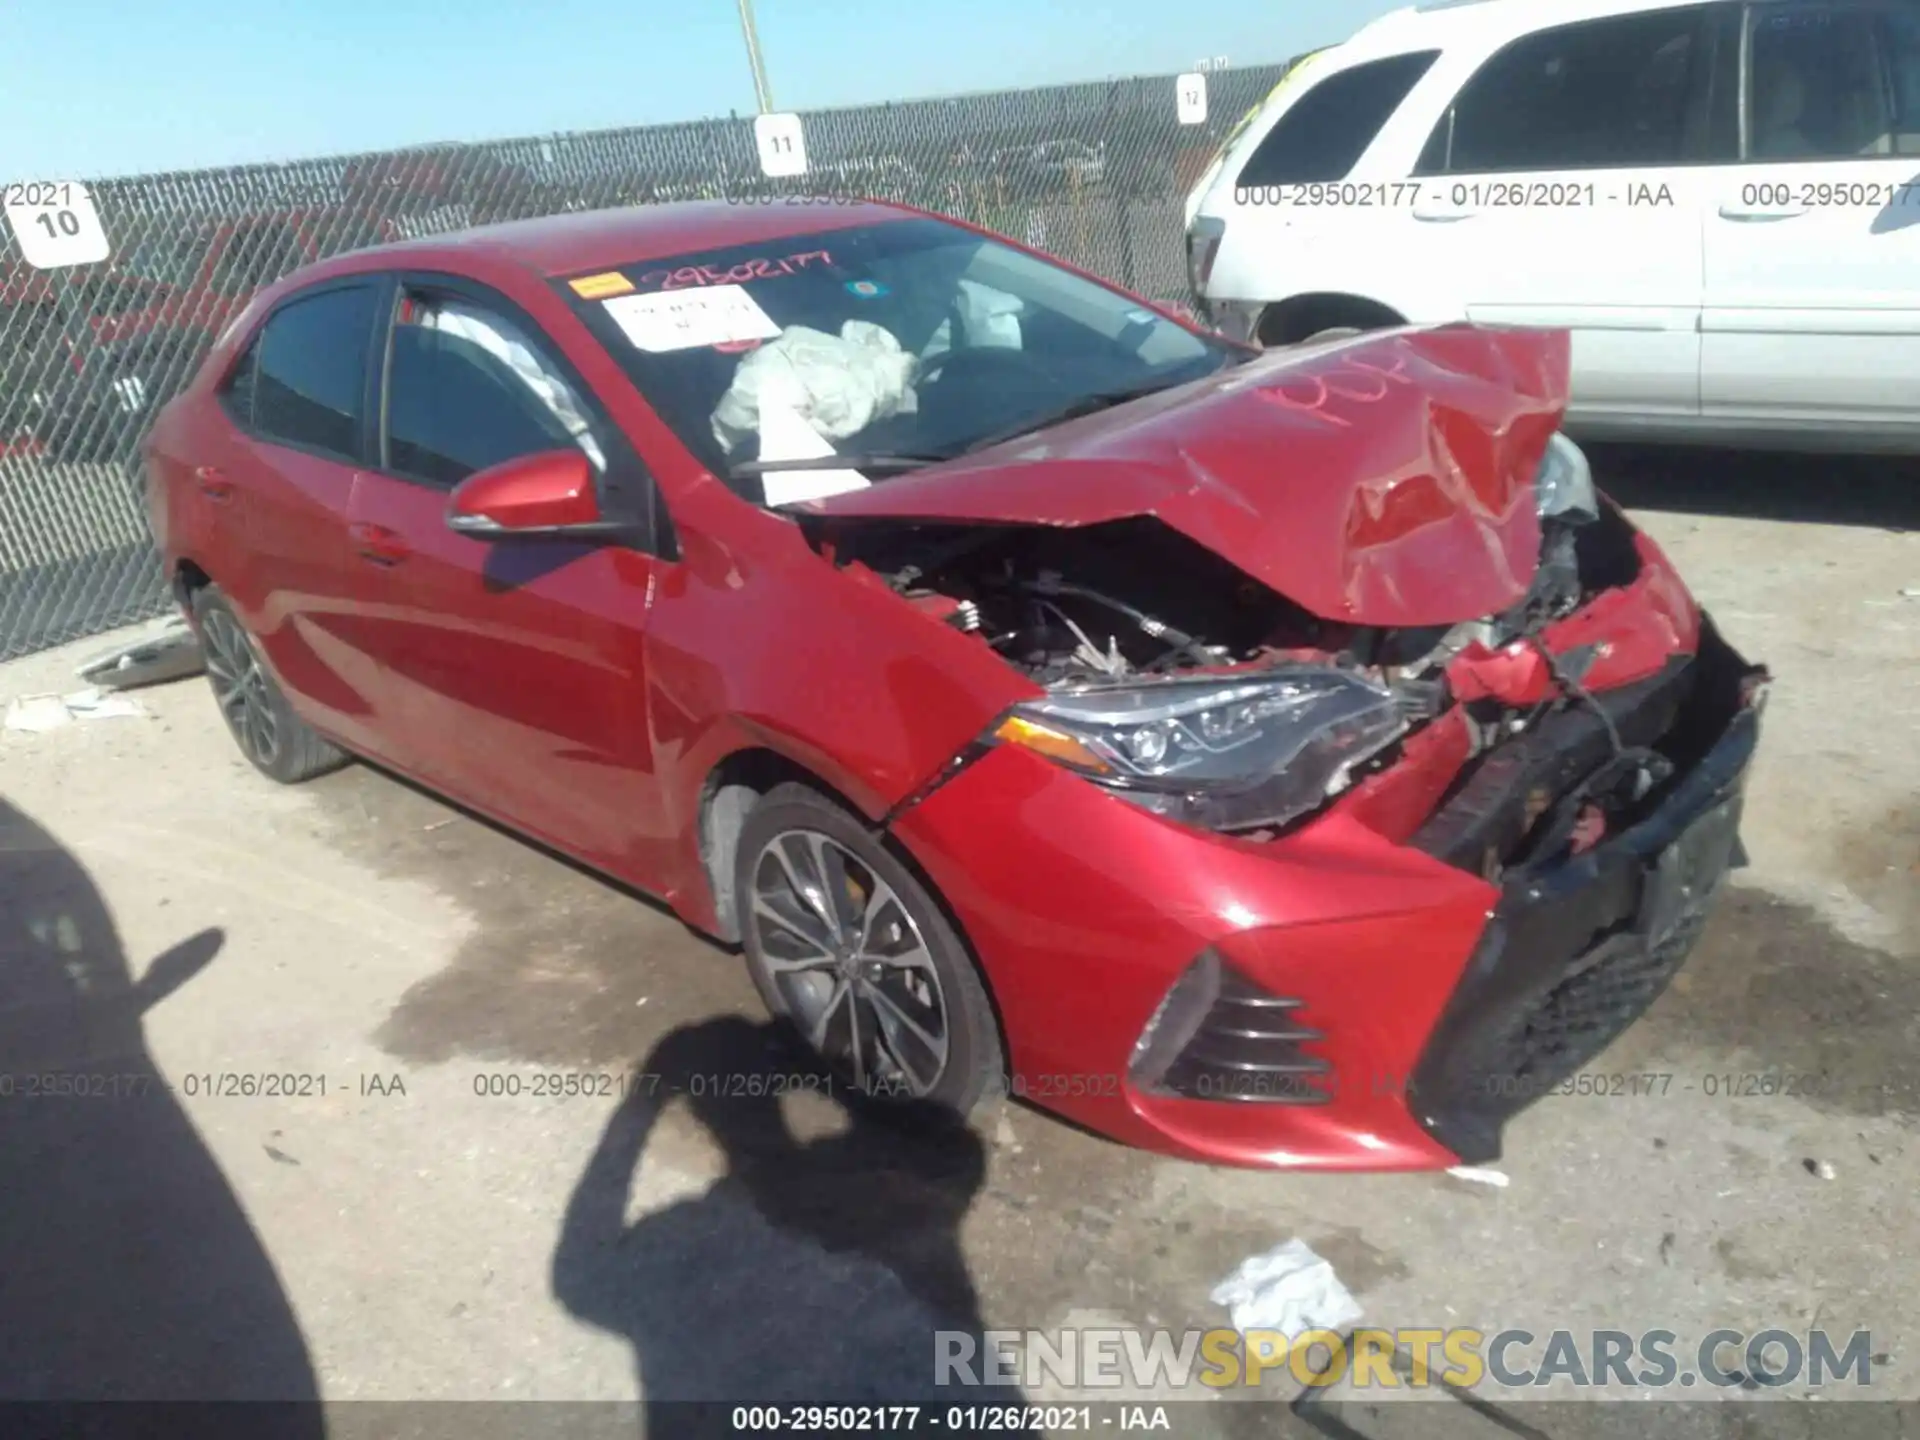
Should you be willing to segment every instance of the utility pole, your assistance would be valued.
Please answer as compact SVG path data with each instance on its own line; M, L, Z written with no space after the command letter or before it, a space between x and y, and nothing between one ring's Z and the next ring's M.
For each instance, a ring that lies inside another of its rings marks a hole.
M752 0L738 0L738 9L756 94L756 101L761 114L772 113L772 99L767 79L754 17Z

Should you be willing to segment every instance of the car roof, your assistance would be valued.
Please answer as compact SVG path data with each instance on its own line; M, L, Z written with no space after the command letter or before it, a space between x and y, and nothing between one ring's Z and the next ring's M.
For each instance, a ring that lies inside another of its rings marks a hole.
M1427 0L1423 3L1392 11L1367 24L1346 41L1330 48L1327 58L1339 66L1419 50L1496 46L1519 36L1565 24L1694 5L1702 0Z
M921 212L877 201L792 204L777 196L770 200L741 199L668 203L569 213L500 223L370 247L326 261L300 272L303 281L369 269L433 268L475 258L517 265L547 277L621 267L659 258L882 222L919 218Z

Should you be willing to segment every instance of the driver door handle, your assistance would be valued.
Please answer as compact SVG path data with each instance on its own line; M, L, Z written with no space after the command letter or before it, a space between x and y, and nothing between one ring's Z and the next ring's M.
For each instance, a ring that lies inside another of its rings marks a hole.
M390 566L400 563L410 556L411 548L399 533L383 526L364 522L352 524L349 532L360 557L372 563Z
M1718 213L1721 218L1743 222L1767 222L1800 217L1807 213L1806 207L1749 208L1729 203L1719 206Z

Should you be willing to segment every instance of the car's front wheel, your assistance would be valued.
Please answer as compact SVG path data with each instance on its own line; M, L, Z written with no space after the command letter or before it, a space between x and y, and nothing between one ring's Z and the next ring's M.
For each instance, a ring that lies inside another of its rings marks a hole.
M262 773L283 784L304 781L344 764L348 757L318 734L294 712L285 694L260 657L255 643L224 595L211 584L194 592L192 606L207 674L222 717L243 754Z
M925 885L856 818L809 786L786 783L765 795L747 818L737 855L735 888L747 958L756 987L773 1014L789 1021L812 1048L861 1095L935 1103L964 1116L992 1089L1004 1070L997 1025L984 986L964 943Z

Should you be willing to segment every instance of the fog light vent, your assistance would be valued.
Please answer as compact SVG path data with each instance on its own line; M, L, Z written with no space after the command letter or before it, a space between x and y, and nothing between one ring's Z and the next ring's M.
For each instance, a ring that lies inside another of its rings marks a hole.
M1135 1049L1129 1075L1136 1086L1152 1093L1218 1101L1246 1103L1323 1104L1333 1097L1333 1079L1328 1062L1305 1048L1324 1036L1302 1023L1300 1000L1270 994L1221 962L1216 952L1206 951L1177 981L1144 1029Z

